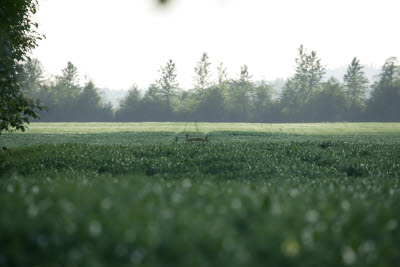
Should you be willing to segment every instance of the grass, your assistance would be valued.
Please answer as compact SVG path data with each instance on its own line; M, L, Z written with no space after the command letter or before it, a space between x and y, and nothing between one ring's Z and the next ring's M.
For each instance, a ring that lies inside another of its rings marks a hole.
M400 262L400 186L400 132L398 124L322 124L310 125L288 124L284 125L238 124L197 124L197 128L181 123L163 123L159 129L156 124L111 124L74 124L33 124L28 133L6 134L0 136L0 143L10 146L12 152L0 152L0 266L267 266L398 266ZM184 134L188 130L195 136L211 135L208 143L184 143ZM306 135L304 130L313 132Z
M206 133L219 131L254 132L281 133L308 134L341 134L372 135L391 134L400 136L400 123L276 123L272 124L262 123L196 123L168 122L145 122L141 123L30 123L29 130L25 133L44 133L48 134L71 133L87 134L94 133L131 132L171 132L178 133L187 131L192 132L202 132Z

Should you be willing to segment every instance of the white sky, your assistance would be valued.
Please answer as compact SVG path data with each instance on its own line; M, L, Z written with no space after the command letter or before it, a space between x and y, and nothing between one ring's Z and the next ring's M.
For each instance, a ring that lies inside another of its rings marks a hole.
M69 60L78 67L79 72L93 79L98 88L107 87L113 89L128 89L134 82L144 89L158 77L158 70L170 58L176 62L180 86L186 88L191 87L193 80L195 64L205 51L209 54L212 69L215 75L217 65L223 61L231 77L237 77L242 64L247 64L254 80L263 79L271 80L280 77L285 78L292 74L298 47L302 44L310 51L315 49L329 69L347 65L354 56L358 56L363 64L379 66L390 56L400 56L400 0L196 0L173 0L167 8L161 8L156 5L154 0L39 0L39 10L35 18L40 24L39 31L48 37L39 43L39 47L34 52L34 56L40 59L49 74L59 74Z

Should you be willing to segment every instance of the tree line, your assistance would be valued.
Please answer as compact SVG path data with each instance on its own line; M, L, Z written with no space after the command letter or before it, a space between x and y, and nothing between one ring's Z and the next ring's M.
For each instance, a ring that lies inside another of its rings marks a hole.
M376 80L372 83L367 79L359 59L355 58L350 62L342 82L332 77L326 80L325 73L326 68L315 51L309 52L301 45L295 63L295 74L287 80L278 98L273 98L274 88L270 83L253 81L247 65L242 66L236 78L228 77L227 70L222 62L217 66L217 79L211 80L211 64L207 53L204 53L194 68L193 88L184 91L178 84L176 64L171 60L161 67L159 78L143 92L135 85L130 88L125 98L120 101L119 107L115 108L109 103L103 103L99 89L90 81L83 86L79 85L77 68L70 61L60 74L52 79L44 78L43 68L38 59L27 61L23 67L21 86L25 95L33 99L41 99L48 111L39 111L42 121L116 121L123 122L146 121L196 121L219 122L319 122L350 121L400 121L400 65L395 57L388 58L384 63Z

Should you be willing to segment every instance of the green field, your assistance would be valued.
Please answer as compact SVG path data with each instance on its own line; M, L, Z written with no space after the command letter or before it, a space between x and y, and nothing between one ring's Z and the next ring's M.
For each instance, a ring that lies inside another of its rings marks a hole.
M400 266L400 123L239 124L206 123L34 123L26 133L0 134L0 145L9 147L10 151L0 151L0 266L345 266ZM184 141L186 131L194 137L208 135L208 143L188 143Z
M400 135L400 123L276 123L272 124L260 123L193 123L171 122L144 122L142 123L32 123L29 127L28 133L45 133L49 134L56 133L99 133L122 132L172 132L177 133L186 131L193 132L200 131L206 133L218 131L236 131L256 132L279 133L314 134L372 134L389 134Z

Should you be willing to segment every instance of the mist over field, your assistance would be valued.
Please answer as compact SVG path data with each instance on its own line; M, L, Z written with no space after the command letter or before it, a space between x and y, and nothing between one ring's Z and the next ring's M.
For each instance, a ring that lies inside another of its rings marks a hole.
M35 61L26 64L20 81L25 95L42 101L48 110L40 113L42 121L130 121L282 122L399 121L399 54L400 38L394 34L398 20L395 11L399 7L397 1L339 1L323 4L315 0L296 1L288 0L279 2L230 0L224 1L205 0L200 3L178 0L159 6L152 1L143 2L122 0L116 6L104 1L63 1L57 2L42 2L33 18L46 36L30 54ZM106 22L103 17L115 18ZM74 14L74 19L69 18L69 12Z
M315 51L308 52L304 47L300 45L298 57L294 61L296 65L294 76L285 79L276 79L272 81L254 80L247 65L242 66L238 78L229 78L227 69L222 62L217 68L218 77L215 81L211 77L210 60L207 53L203 53L200 59L194 67L194 78L193 87L187 88L180 87L176 65L171 59L159 71L160 77L147 88L140 88L135 84L127 90L98 89L92 80L81 83L78 68L70 61L56 78L45 77L43 67L37 58L25 64L21 82L25 95L42 101L48 109L39 113L42 121L53 122L78 121L82 122L101 121L127 122L144 121L182 121L225 122L298 122L383 121L399 121L400 81L400 69L396 58L389 58L380 69L361 65L360 60L355 57L347 67L338 68L330 70L325 67Z
M296 267L325 266L390 267L400 266L400 74L398 29L400 4L395 0L338 0L334 1L300 0L267 1L247 0L155 0L151 1L109 0L2 0L0 4L0 267L49 266L53 267L122 266L291 266Z
M110 102L115 108L119 108L119 105L122 99L125 98L128 93L129 88L114 89L106 88L99 88L100 94L104 103ZM283 88L285 84L286 78L278 78L273 80L261 80L255 81L255 84L259 84L264 83L269 84L273 87L272 96L273 99L277 99L280 95ZM346 67L342 66L334 69L327 69L325 77L333 77L338 80L342 80L346 72ZM379 73L379 69L372 66L364 66L364 72L367 79L372 83L377 79ZM147 90L144 88L138 88L143 94ZM371 90L367 90L365 95L369 96Z

